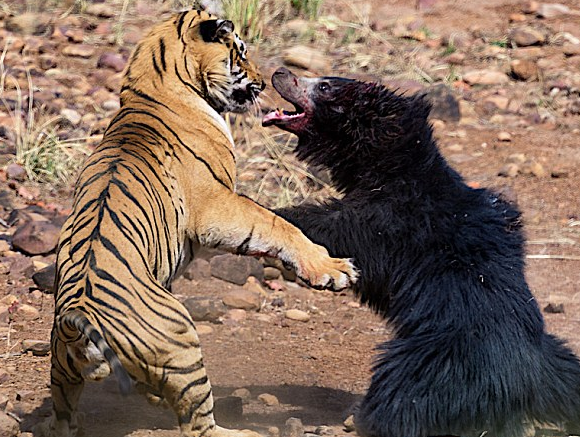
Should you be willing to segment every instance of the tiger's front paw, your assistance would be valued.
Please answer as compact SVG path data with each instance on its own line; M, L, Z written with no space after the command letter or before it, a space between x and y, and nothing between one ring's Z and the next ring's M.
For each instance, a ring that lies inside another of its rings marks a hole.
M338 291L352 286L358 280L358 271L351 259L345 259L333 258L329 256L327 250L321 246L315 246L316 252L310 255L305 252L305 256L298 264L296 270L297 275L312 287L319 289L329 289L334 291Z

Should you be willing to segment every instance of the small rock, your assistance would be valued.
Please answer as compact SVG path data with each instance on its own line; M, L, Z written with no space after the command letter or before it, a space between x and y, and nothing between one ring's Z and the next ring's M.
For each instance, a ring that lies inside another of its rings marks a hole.
M438 84L428 88L424 93L424 94L432 106L430 117L448 122L458 122L461 117L459 104L452 92L451 89L444 84Z
M52 68L56 68L58 64L58 60L55 56L51 54L46 53L39 56L39 65L43 70L47 70Z
M60 111L60 115L69 122L73 126L77 126L80 124L82 116L81 115L78 111L77 111L73 109L65 108Z
M5 23L5 27L8 31L32 35L44 35L50 28L52 17L48 14L42 14L30 12L23 13L19 13L6 19Z
M293 66L316 72L326 72L331 70L332 66L332 60L327 56L315 48L301 45L297 45L288 49L283 52L283 61L286 65Z
M38 340L22 340L22 352L31 352L35 356L45 356L49 354L51 347L51 343L46 341Z
M523 164L521 170L522 174L526 174L536 176L534 177L542 178L547 176L547 173L543 165L536 161L530 160Z
M567 178L569 175L570 174L568 170L562 169L553 169L551 172L551 177L554 178Z
M102 18L111 18L117 15L115 10L109 5L105 3L92 3L87 6L85 11L87 14L95 16Z
M3 437L17 437L19 434L19 423L13 418L3 411L0 411L0 435Z
M497 138L499 141L506 142L511 142L512 138L511 134L509 132L501 131L503 132L499 132Z
M580 54L580 44L575 44L567 43L562 46L562 51L564 55L569 57L572 56L579 56Z
M314 434L321 436L330 436L335 435L335 432L333 428L329 426L321 425L322 426L317 426L314 431Z
M458 52L454 52L444 57L444 61L452 65L463 65L465 62L466 56L464 53Z
M542 18L553 18L562 15L568 15L571 11L569 7L565 5L556 3L541 3L537 9L536 13L537 17Z
M285 423L284 427L282 431L282 437L303 437L305 432L303 422L298 418L290 417L292 418L287 419Z
M127 61L122 55L114 52L104 52L99 58L97 62L97 68L110 68L116 71L116 72L120 72L124 70Z
M343 423L344 430L347 432L353 432L357 429L356 428L354 420L354 415L349 415L351 416L347 417Z
M508 77L505 73L499 71L489 70L476 70L465 73L462 77L463 81L471 85L495 85L504 84L510 81Z
M214 412L216 420L219 424L221 422L230 423L241 422L243 415L243 403L241 398L233 396L227 396L229 397L219 398L215 399L214 404Z
M68 40L68 41L76 43L82 43L84 40L84 33L82 29L78 28L69 28L71 29L67 29L64 33L64 35Z
M17 192L18 196L19 196L24 199L30 201L35 199L39 197L40 195L40 190L36 187L26 187L22 185L18 187Z
M24 181L27 179L27 175L26 171L20 164L12 163L7 165L6 170L6 176L8 180Z
M259 293L241 288L230 291L223 298L223 303L227 306L231 308L241 309L248 310L256 310L260 308L261 301L261 297Z
M261 280L263 277L263 266L259 261L252 257L248 257L230 254L213 256L210 261L210 267L212 276L239 285L244 285L246 282L249 276L254 276Z
M2 255L6 252L10 250L10 245L7 241L3 240L0 240L0 255Z
M231 396L234 396L240 398L244 404L246 404L250 402L251 398L251 392L246 388L241 388L234 390L231 394Z
M310 320L310 316L307 312L297 309L290 309L285 312L285 317L288 319L303 322L307 322Z
M262 297L266 297L269 295L268 294L264 289L260 282L255 277L251 276L250 276L245 284L244 283L243 289L254 293Z
M16 254L15 256L11 256L6 259L10 264L10 269L9 273L11 278L15 280L19 280L24 277L27 278L31 278L35 271L34 264L31 258L20 254Z
M243 309L232 309L228 310L224 317L224 322L230 325L230 326L239 324L247 319L247 312Z
M44 222L32 221L19 226L13 235L12 244L14 249L29 255L34 255L47 254L53 252L57 245L60 233L60 228L49 222Z
M563 303L556 304L550 303L544 308L544 312L549 313L556 314L563 313L565 312Z
M537 45L541 45L545 43L546 39L543 33L535 29L526 26L513 29L509 35L509 41L519 47L525 47Z
M206 321L216 323L227 313L227 309L221 300L208 297L191 297L186 299L183 303L194 321Z
M26 304L21 304L17 307L16 314L16 315L21 317L25 319L26 320L32 320L37 319L40 315L40 313L38 309L30 305Z
M10 379L10 375L4 369L0 369L0 384L2 384ZM0 395L0 410L2 410L5 408L8 401L8 398L1 394Z
M513 178L517 176L519 172L520 168L518 164L514 163L507 163L498 173L498 175L504 177L508 177Z
M56 268L55 264L51 264L44 268L43 268L32 275L32 279L37 287L43 292L52 293L54 292L54 285L56 272Z
M183 274L184 277L190 280L198 280L209 279L211 276L211 272L210 263L206 260L202 258L194 258L187 267Z
M268 436L271 437L280 437L280 431L278 427L274 426L270 426L268 429Z
M511 72L512 76L516 79L526 81L530 81L537 80L539 76L539 71L537 63L531 60L517 59L510 62Z
M258 396L258 400L262 402L264 405L269 406L276 406L280 405L280 403L277 397L271 394L263 393L265 394L261 394Z
M521 11L527 14L532 14L536 13L539 7L539 2L535 0L530 0L532 1L528 1L523 7Z
M509 22L512 23L523 22L527 19L525 15L520 13L513 13L509 15Z
M484 103L489 105L497 109L504 111L508 109L509 104L510 100L509 98L505 96L494 95L486 98L485 97Z
M204 335L208 335L213 333L215 331L214 330L210 325L202 324L196 324L196 331L199 336Z
M75 57L88 58L92 57L95 53L95 49L93 46L86 44L76 44L67 46L62 50L62 54L66 56Z
M265 267L264 270L264 279L267 280L273 280L278 279L281 275L281 274L280 270L274 267Z

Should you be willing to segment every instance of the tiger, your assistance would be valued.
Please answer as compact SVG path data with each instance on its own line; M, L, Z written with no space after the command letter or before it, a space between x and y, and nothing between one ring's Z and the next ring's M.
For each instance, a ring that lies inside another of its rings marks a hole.
M218 247L235 253L276 257L293 266L299 276L314 287L338 290L348 287L358 279L352 260L331 258L325 248L312 243L295 227L247 197L236 193L234 141L223 116L226 112L243 113L253 107L265 85L255 64L248 57L246 44L236 35L232 22L195 9L176 14L156 26L137 45L128 62L120 91L120 109L112 118L98 146L84 164L77 179L70 216L63 226L57 250L55 289L55 313L51 338L51 379L52 415L38 430L37 435L53 437L74 437L79 433L78 402L85 380L98 381L114 373L122 393L129 393L135 384L146 387L149 394L164 400L176 414L181 437L251 437L257 435L254 431L225 429L216 425L213 414L213 397L194 324L187 310L170 292L170 282L191 259L199 246Z

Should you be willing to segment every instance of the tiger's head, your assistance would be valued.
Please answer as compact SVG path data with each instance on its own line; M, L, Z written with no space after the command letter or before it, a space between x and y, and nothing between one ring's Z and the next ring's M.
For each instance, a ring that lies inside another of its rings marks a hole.
M219 113L230 112L245 112L255 103L258 95L264 88L265 84L256 66L248 58L246 45L234 31L234 26L231 21L219 19L204 11L192 10L177 14L173 18L154 27L136 48L127 67L121 91L121 105L133 94L141 93L157 100L164 96L189 102L200 97ZM123 93L129 89L133 93Z

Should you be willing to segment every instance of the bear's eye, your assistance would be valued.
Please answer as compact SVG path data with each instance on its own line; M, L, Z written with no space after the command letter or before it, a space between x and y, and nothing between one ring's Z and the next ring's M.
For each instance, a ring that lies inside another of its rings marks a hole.
M326 82L320 82L322 83L318 84L318 90L324 93L329 91L330 89L330 85Z

